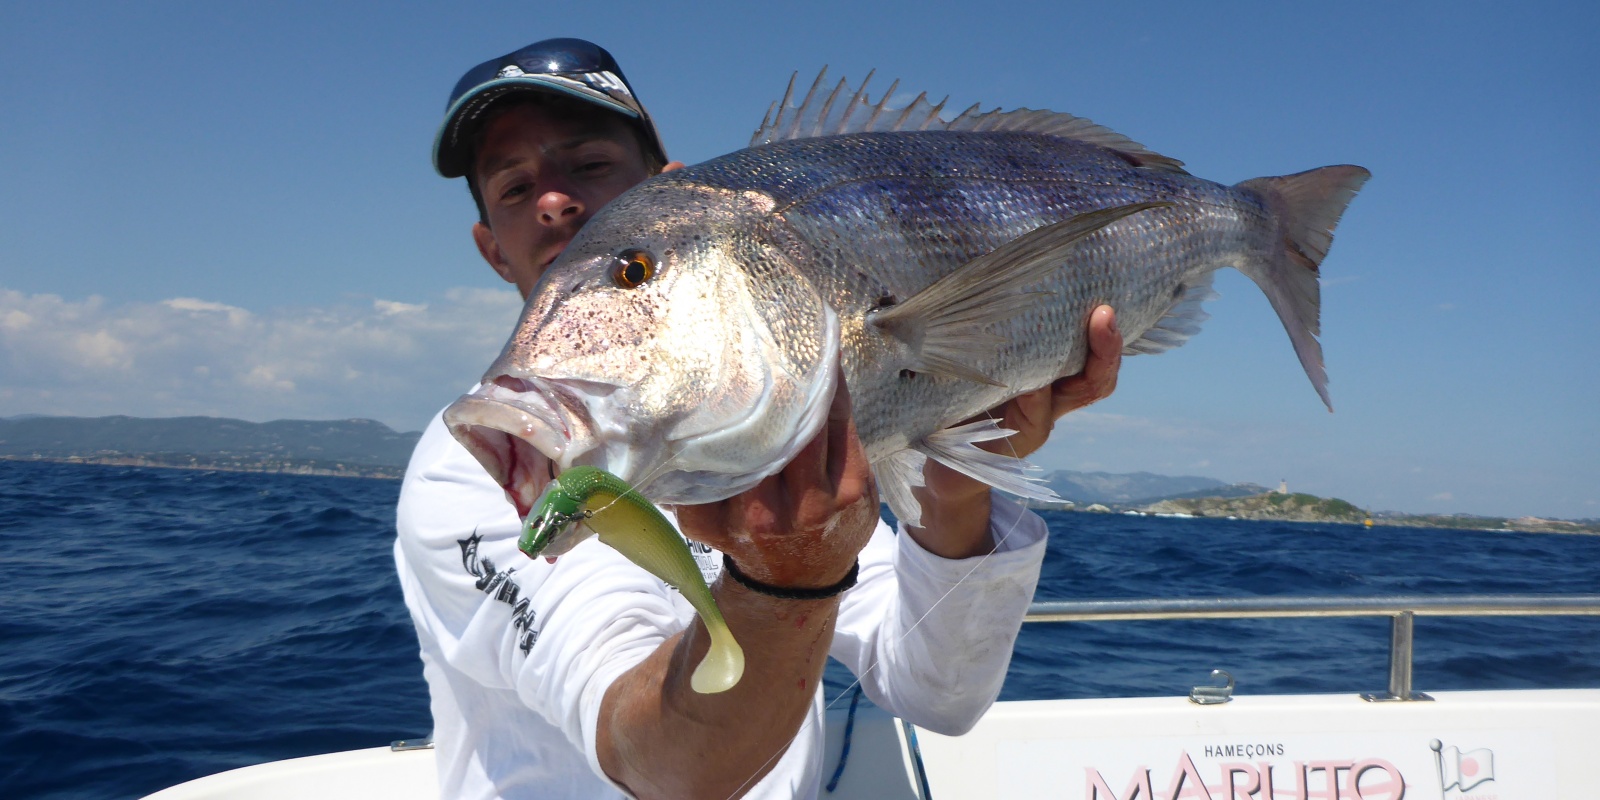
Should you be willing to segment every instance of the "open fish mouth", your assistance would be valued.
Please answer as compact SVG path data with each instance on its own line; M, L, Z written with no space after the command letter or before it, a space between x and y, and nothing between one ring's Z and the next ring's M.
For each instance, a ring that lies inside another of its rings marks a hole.
M509 501L516 506L519 517L525 517L550 480L594 448L593 425L584 400L555 382L501 375L483 383L479 389L458 399L445 410L442 417L451 434L473 455L503 489Z

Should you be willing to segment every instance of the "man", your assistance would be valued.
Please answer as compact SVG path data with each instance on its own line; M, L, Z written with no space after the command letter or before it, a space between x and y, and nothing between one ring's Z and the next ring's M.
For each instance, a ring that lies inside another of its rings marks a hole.
M720 607L746 654L745 677L727 693L700 695L688 688L688 676L706 650L706 632L681 597L601 543L590 539L553 563L525 558L515 548L520 523L501 490L435 418L417 446L402 489L395 556L430 687L441 788L446 797L812 797L818 792L822 741L821 673L830 653L853 669L874 702L919 725L952 733L969 729L998 694L1021 617L1032 596L1045 547L1043 521L953 470L931 465L920 493L926 526L894 533L878 519L878 498L841 389L823 431L783 470L742 495L717 503L675 509L684 535L723 554L738 572L728 575L714 557L701 562ZM611 54L581 39L545 40L472 69L456 84L435 145L435 166L444 177L465 177L480 211L472 235L483 259L526 298L541 275L591 215L612 198L657 171L677 169ZM1000 444L1024 455L1042 445L1059 415L1110 394L1122 346L1108 309L1097 309L1091 328L1092 356L1084 374L1014 400L999 411L1018 433Z

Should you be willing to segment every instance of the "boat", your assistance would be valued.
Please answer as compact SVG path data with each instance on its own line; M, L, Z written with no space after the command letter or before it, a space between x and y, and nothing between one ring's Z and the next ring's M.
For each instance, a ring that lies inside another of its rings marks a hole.
M1600 739L1600 688L1422 692L1412 685L1413 625L1417 616L1600 615L1600 594L1337 597L1272 597L1035 602L1026 619L1031 623L1240 618L1388 617L1391 621L1388 686L1363 692L1286 695L1238 694L1232 676L1219 669L1186 696L1000 701L964 736L946 736L923 730L870 705L844 704L829 710L823 798L907 800L1032 797L1111 800L1592 800L1596 795L1592 758ZM207 776L148 795L147 800L250 800L256 798L438 800L431 743L402 741L381 747L259 764Z

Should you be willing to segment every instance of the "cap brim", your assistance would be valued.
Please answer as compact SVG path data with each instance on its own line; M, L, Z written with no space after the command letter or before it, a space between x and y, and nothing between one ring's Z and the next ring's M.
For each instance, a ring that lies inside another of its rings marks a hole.
M570 85L541 75L522 75L495 79L482 84L458 98L449 108L436 135L433 150L433 163L437 172L445 178L463 177L469 168L461 139L462 132L495 101L508 94L527 91L541 91L554 92L589 102L633 119L641 119L638 111L600 92Z

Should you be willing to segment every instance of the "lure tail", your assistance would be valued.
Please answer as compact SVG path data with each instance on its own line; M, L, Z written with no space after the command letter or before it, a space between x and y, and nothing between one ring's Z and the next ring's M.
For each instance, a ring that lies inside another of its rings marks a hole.
M741 679L744 668L744 655L707 590L704 608L685 593L700 614L710 636L710 648L691 676L691 687L698 693L706 694L719 693L732 688Z
M595 467L579 466L559 474L535 504L525 524L523 551L531 556L540 555L546 545L560 541L566 528L581 519L584 525L598 535L600 541L678 590L698 613L711 638L709 651L691 676L691 687L698 693L718 693L732 688L741 679L744 668L744 654L728 627L683 538L661 512L618 477Z

